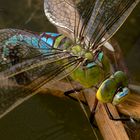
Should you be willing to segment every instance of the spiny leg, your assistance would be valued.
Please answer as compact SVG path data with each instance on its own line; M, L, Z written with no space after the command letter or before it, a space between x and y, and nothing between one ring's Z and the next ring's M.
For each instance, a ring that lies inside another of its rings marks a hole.
M94 125L93 122L95 116L96 110L98 103L98 101L96 97L91 111L91 113L89 119L91 124Z
M90 123L94 128L98 128L96 124L95 125L93 120L94 120L95 111L98 103L97 97L95 100L91 114L89 118ZM77 99L70 95L70 94L80 92L84 89L82 88L78 88L76 89L77 88L64 92L64 95L75 101L79 101ZM88 105L88 103L83 101L81 101L84 105ZM85 98L85 96L83 97ZM87 99L85 99L85 100L86 100ZM93 112L93 113L92 114L92 112Z
M130 121L130 118L124 117L114 118L109 109L106 103L104 103L104 106L109 118L112 120L117 121Z
M75 89L69 90L65 92L64 91L64 95L75 101L76 101L78 100L74 97L70 95L70 94L79 92L83 90L82 88L79 88ZM81 101L84 105L88 105L87 102L83 101Z

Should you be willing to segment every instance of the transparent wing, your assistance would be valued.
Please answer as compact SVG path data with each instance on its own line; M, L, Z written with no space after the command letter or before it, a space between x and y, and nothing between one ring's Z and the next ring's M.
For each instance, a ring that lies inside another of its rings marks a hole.
M77 39L78 38L78 34L77 32L82 25L82 22L80 20L81 16L80 18L79 11L81 9L77 7L81 7L81 4L85 1L73 0L44 0L44 10L46 15L50 22L54 24L56 26L61 28L61 31L63 28L63 32L70 37L74 39L76 34ZM86 0L86 4L88 4L89 6L90 0Z
M84 35L90 43L91 45L92 43L92 47L96 46L96 47L101 45L109 39L110 39L112 35L116 32L126 19L135 7L139 2L140 0L96 0L92 13L85 30Z
M45 13L48 18L51 22L57 26L65 28L71 31L72 32L74 31L75 17L74 19L75 15L75 6L73 1L71 0L67 1L69 0L45 0L44 3L44 7Z
M2 117L24 101L28 99L37 93L42 89L44 85L48 85L67 76L74 70L79 66L81 60L72 55L68 52L64 52L63 50L55 49L51 47L43 41L42 41L38 35L28 32L20 30L12 29L5 29L0 31L0 55L1 53L0 60L0 117Z
M112 35L116 32L138 3L140 0L69 0L71 1L65 0L45 0L44 3L45 11L46 15L51 22L57 26L63 28L67 33L68 34L67 30L69 30L75 40L77 39L84 42L88 47L89 45L92 49L93 48L103 45L106 41L110 39Z

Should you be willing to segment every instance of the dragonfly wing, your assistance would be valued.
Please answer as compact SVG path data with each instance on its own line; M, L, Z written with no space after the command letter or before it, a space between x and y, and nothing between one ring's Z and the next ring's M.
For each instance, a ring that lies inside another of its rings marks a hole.
M69 0L63 0L65 1L59 0L45 0L44 3L44 10L46 15L50 22L57 26L58 27L65 28L63 29L68 30L73 33L74 32L75 20L75 11L76 13L74 3L72 0L67 1Z
M93 7L92 13L85 30L84 35L85 37L86 35L86 41L90 42L91 45L92 43L92 48L97 47L102 45L113 36L113 35L120 27L132 11L139 2L140 0L96 0L94 4L92 5Z
M25 92L25 88L22 86L18 85L15 81L11 80L7 79L9 80L4 79L6 80L0 80L0 82L3 84L0 84L0 118L1 118L11 111L16 107L26 100L33 96L34 95L33 93Z
M78 38L79 33L80 29L82 26L82 22L80 14L80 10L81 12L83 9L83 7L81 6L84 2L85 5L85 1L81 0L45 0L44 3L44 10L46 15L50 22L54 24L55 26L59 27L58 29L63 32L69 37L73 39ZM90 5L89 4L89 1L91 0L86 0L86 4Z
M74 70L79 66L80 60L74 56L72 56L69 52L65 52L62 50L55 49L47 44L42 40L40 40L40 36L32 33L20 30L12 29L5 29L0 31L0 49L1 53L0 60L0 111L0 116L1 118L17 106L37 93L47 84L51 84L51 83L62 79L70 74Z
M107 44L105 44L113 35L119 28L123 23L128 16L138 3L140 0L69 0L71 1L66 0L62 1L63 0L45 0L44 4L44 8L46 15L51 22L58 27L61 27L68 35L71 39L71 35L72 35L72 39L79 40L84 40L84 43L94 49L96 45L96 47L103 45L103 44L112 51L114 51L113 47Z

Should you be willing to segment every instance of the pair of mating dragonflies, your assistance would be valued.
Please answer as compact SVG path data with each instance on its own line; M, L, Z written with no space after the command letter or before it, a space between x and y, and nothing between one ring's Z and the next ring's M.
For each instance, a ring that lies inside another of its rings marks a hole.
M69 76L74 80L81 84L85 88L97 87L96 99L104 103L111 103L114 105L118 104L124 100L130 93L128 86L128 80L126 74L118 69L113 74L109 59L106 55L105 51L109 51L115 54L115 50L108 41L120 27L138 3L140 0L44 0L44 10L48 20L56 26L64 34L52 33L48 33L46 32L39 34L28 31L16 29L1 29L0 32L0 117L4 116L17 106L37 93L45 86ZM97 105L97 101L95 107L93 110L93 115Z

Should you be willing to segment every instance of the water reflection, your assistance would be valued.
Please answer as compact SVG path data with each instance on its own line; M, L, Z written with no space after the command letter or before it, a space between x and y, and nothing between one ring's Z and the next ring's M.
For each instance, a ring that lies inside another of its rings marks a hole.
M81 109L79 109L79 104L75 102L70 100L60 99L60 98L49 95L40 95L40 94L35 96L31 99L17 108L8 115L0 120L0 138L3 140L8 140L12 139L17 140L29 140L27 139L34 140L61 140L65 139L70 140L93 140L94 136Z

